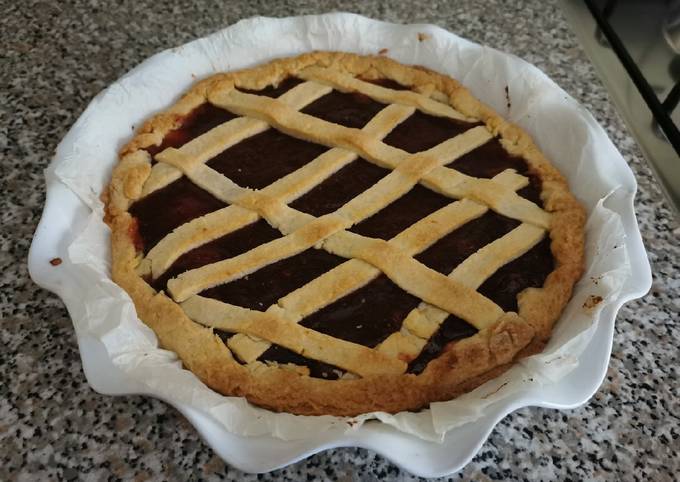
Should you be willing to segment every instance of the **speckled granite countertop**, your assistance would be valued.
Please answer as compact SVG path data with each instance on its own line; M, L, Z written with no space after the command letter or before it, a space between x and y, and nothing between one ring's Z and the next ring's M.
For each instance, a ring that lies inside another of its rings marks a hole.
M474 460L456 478L486 479L674 480L680 470L678 354L680 306L680 231L636 145L613 108L601 83L553 2L461 1L457 2L351 1L218 2L182 1L169 6L149 0L135 0L111 7L97 2L0 2L0 114L1 181L0 296L2 350L0 354L0 480L230 479L249 480L370 480L379 478L410 480L410 476L375 454L362 449L340 449L325 452L271 474L250 476L224 465L201 440L194 429L179 413L160 401L142 397L111 397L98 395L86 384L70 319L60 299L30 282L26 266L27 251L44 203L43 172L57 144L94 95L151 54L211 33L242 18L260 14L280 16L343 10L392 21L434 23L470 39L518 55L542 69L594 114L632 167L640 185L636 208L654 274L654 285L649 295L624 307L619 313L609 374L601 389L585 407L568 411L529 408L513 413L499 424Z

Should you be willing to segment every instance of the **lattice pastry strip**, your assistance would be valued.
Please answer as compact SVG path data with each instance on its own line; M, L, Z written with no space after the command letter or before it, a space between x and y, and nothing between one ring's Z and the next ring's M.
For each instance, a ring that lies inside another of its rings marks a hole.
M280 299L277 304L281 308L289 320L297 322L353 291L362 287L380 275L380 270L369 264L358 259L351 259ZM408 254L414 255L422 251L444 236L472 219L483 215L488 208L468 200L463 200L450 204L422 219L389 241ZM395 357L402 355L417 356L427 340L448 315L445 310L436 311L447 316L429 316L428 331L396 333L391 336L377 348ZM242 360L248 363L253 362L271 346L269 342L243 335L237 334L228 340L229 347ZM493 179L515 190L525 187L528 181L525 177L518 175L507 169ZM498 261L501 265L512 260L500 256ZM406 319L412 319L420 313L417 308ZM474 267L475 263L467 262L468 269ZM437 309L423 302L421 308L429 307Z
M316 239L307 240L299 249L304 249L328 237L330 230L342 229L343 224L350 226L373 214L409 190L424 173L439 163L448 163L457 157L487 141L490 135L484 128L478 127L470 130L426 152L410 156L394 171L340 209L337 214L341 219L326 216L323 221L315 221L315 226L306 228L310 231L317 230L319 234ZM312 219L308 215L296 211L261 191L255 191L240 187L225 177L201 163L188 162L181 156L165 156L165 161L180 169L196 184L210 192L216 197L231 204L236 204L259 213L271 224L286 234L291 233L294 225L304 225ZM217 268L211 265L195 272L196 279L209 272L213 273ZM213 278L204 278L206 288ZM270 242L283 246L283 242L279 240ZM285 251L281 257L285 257L290 251ZM370 206L369 210L362 206ZM297 237L302 240L302 236Z
M245 395L250 401L270 408L304 414L354 415L374 410L395 411L421 408L431 401L449 399L481 383L484 377L545 341L579 274L583 243L582 211L560 176L526 135L475 99L456 81L424 69L406 67L382 57L371 58L339 53L315 53L236 73L228 73L201 82L169 110L146 124L125 150L108 190L107 213L112 221L113 278L131 294L142 318L156 331L163 346L176 351L185 363L210 386L227 395ZM153 156L142 150L171 131L173 136L162 141L171 144L190 137L180 149L168 148ZM364 301L374 295L388 301L380 304L381 330L365 323L375 314ZM283 164L264 165L265 144L281 146ZM319 380L329 369L326 363L345 371L339 383ZM262 143L244 140L271 128L281 131L258 136ZM239 158L252 160L262 171L239 164ZM516 288L496 290L510 276ZM351 333L331 323L350 320ZM165 278L182 267L194 267L165 282ZM343 168L360 157L374 165L357 162L353 170ZM234 280L238 282L201 294L203 290ZM257 191L242 186L260 186L279 176L277 180ZM263 312L241 306L271 305ZM197 324L232 334L226 338ZM184 175L188 178L171 189L169 184ZM529 200L540 198L550 213ZM476 335L456 315L479 329ZM225 150L242 142L232 157ZM139 242L150 250L140 258ZM164 285L171 297L156 292ZM551 245L541 242L549 230ZM231 353L247 364L234 364ZM215 169L240 173L225 176ZM508 168L526 172L531 180ZM170 209L154 216L167 203Z
M232 232L256 221L259 217L257 213L237 206L229 206L186 223L167 235L155 246L150 250L146 257L150 262L152 277L157 279L180 256L189 250ZM340 148L333 148L323 153L309 163L259 191L262 195L279 199L283 203L289 203L305 193L357 158L357 153ZM381 110L362 130L377 138L381 138L388 134L394 127L413 113L414 109L410 107L391 105Z
M405 371L405 364L398 368L397 364L385 365L381 358L369 358L360 346L304 328L291 321L289 313L283 313L277 304L269 308L266 313L246 309L195 295L181 305L192 319L207 326L242 334L237 340L246 340L244 335L257 337L270 343L276 343L304 356L331 364L361 376L379 373L391 373L397 369ZM522 224L514 230L478 251L455 269L450 276L475 289L489 276L504 264L513 260L533 247L544 235L543 230L530 225ZM450 313L424 303L409 314L403 324L407 329L392 335L376 349L393 360L406 355L415 358L424 344ZM251 346L243 341L242 353L236 353L247 362L253 362L268 346L254 340ZM464 278L468 273L475 273L471 278ZM244 353L249 347L252 352ZM318 343L321 335L323 342Z
M393 248L387 248L402 269L398 270L384 261L385 248L380 240L372 240L349 232L337 232L369 216L409 190L426 171L434 167L434 162L447 163L483 142L487 138L476 134L486 130L476 127L424 153L409 156L401 164L402 169L393 171L349 203L364 198L370 198L374 208L345 215L331 214L312 220L310 216L292 209L271 199L264 199L261 193L240 188L223 176L204 165L198 165L185 173L191 180L220 199L256 210L272 225L289 235L257 247L239 256L186 272L168 282L168 288L175 300L182 301L203 290L248 274L263 266L296 254L324 240L325 249L345 257L360 257L376 265L381 265L390 279L407 291L429 302L448 310L473 323L485 324L492 323L503 313L500 308L473 290L466 289ZM461 303L451 302L451 292L466 300ZM459 140L471 138L474 143ZM432 156L431 152L437 152L439 157ZM404 177L402 170L410 175ZM343 212L344 206L337 213Z
M393 149L387 163L393 167L393 171L376 185L355 198L332 215L313 220L301 213L292 214L291 209L268 196L243 189L202 164L205 160L195 155L193 160L177 155L178 150L166 150L160 159L182 169L191 180L220 199L256 212L285 233L293 224L298 229L287 236L258 247L237 257L184 273L168 283L169 290L178 301L182 301L208 287L246 275L267 264L298 253L323 240L326 249L349 258L363 258L380 267L394 281L401 286L408 284L411 292L428 301L436 300L448 310L469 320L472 315L480 328L492 323L503 313L500 309L480 296L472 296L459 286L445 283L439 274L420 265L408 255L379 240L370 240L349 232L337 232L373 214L403 194L431 170L451 161L462 154L461 145L475 147L489 139L486 129L476 128L443 143L428 152L410 155L381 143L377 151ZM462 139L478 133L484 133L479 142L467 142ZM447 303L446 294L459 293L453 298L464 302ZM235 93L252 99L250 94Z
M276 304L283 310L282 314L291 321L298 322L307 316L321 309L342 297L364 286L378 276L381 271L372 265L359 259L351 259L336 267L280 299ZM400 233L388 242L405 253L412 256L426 249L447 234L473 219L482 215L489 209L470 200L462 200L450 204L427 216ZM239 358L247 363L253 362L272 345L267 341L240 334L236 334L228 340L229 348L237 354ZM494 180L516 190L526 186L528 180L512 171L506 170L496 176Z
M331 123L307 114L301 113L276 100L255 95L243 93L232 89L219 91L211 95L210 99L214 104L239 114L264 120L278 129L293 136L307 138L315 142L332 147L339 146L356 152L362 157L383 167L395 169L402 160L408 157L408 153L383 143L359 130ZM473 196L478 200L488 205L495 211L502 215L547 228L549 224L549 215L539 207L515 193L487 180L468 176L449 168L443 171L429 172L430 176L423 175L424 184L447 196L457 198ZM437 167L443 168L443 164Z
M343 92L360 92L383 103L409 105L434 116L443 117L470 122L474 123L475 119L466 117L447 104L432 99L428 96L408 90L399 91L387 88L367 82L345 73L339 73L332 69L317 67L309 67L299 72L298 76L304 79L323 83Z
M448 276L475 290L494 273L504 265L512 261L527 252L543 239L546 231L528 224L524 223L502 237L483 247L456 267ZM418 355L425 344L436 332L439 327L449 315L449 312L440 309L427 303L421 303L420 306L411 311L404 320L402 330L391 335L376 348L381 351L394 357L403 356L414 358Z
M212 224L213 228L205 233L205 225L196 224L203 234L197 239L195 227L181 227L176 235L172 233L149 253L147 259L151 260L151 273L154 278L160 275L181 254L201 244L199 240L206 242L226 234L255 220L253 216L246 216L241 212L229 213L225 211L218 217L222 220L235 213L242 224L231 219L227 224L220 223ZM218 152L226 148L236 139L240 137L244 138L257 132L248 132L251 119L240 117L215 128L179 149L167 149L156 157L178 165L184 165L185 169L207 160L206 152ZM446 168L438 167L435 172L425 176L426 185L445 194L456 193L460 198L476 189L481 191L481 197L490 200L490 205L494 206L494 193L498 193L498 186L465 182L467 177ZM380 139L405 117L405 112L413 112L392 104L379 113L364 129L369 136ZM531 216L541 227L547 227L549 220L546 213L524 199L514 199L503 208L495 207L501 212L522 220ZM294 88L280 97L281 101L292 104L293 108L300 108L326 92L323 87L310 81ZM223 128L229 125L241 125L245 132L230 131L226 139L222 139ZM311 183L303 184L302 189L288 193L290 197L283 197L285 202L308 189ZM313 165L305 172L293 173L285 178L306 179L303 175L314 171ZM331 157L340 156L349 151L335 148L319 157L327 155ZM273 187L278 181L266 189L267 193L274 196L280 195ZM387 167L394 169L396 162L387 162ZM173 176L180 170L173 167ZM379 88L385 91L400 93L389 89ZM157 180L153 180L155 187L160 185ZM508 199L501 192L500 199ZM339 162L336 168L342 167L343 163ZM161 163L153 167L167 166ZM373 84L361 82L369 87ZM325 175L330 171L319 171ZM229 227L220 229L221 225ZM211 144L219 147L210 147Z
M288 321L272 312L265 313L236 306L196 295L181 303L182 308L191 319L206 326L232 332L238 332L266 339L312 359L321 360L362 376L401 373L406 369L405 363L372 349L323 334Z
M145 196L156 190L166 186L181 177L183 171L174 166L181 164L187 169L197 164L206 162L230 147L248 138L265 131L270 128L269 124L260 120L252 118L240 117L221 124L185 144L180 148L167 148L156 155L156 160L160 162L153 166L150 176L145 183L142 195ZM313 82L306 82L295 87L281 95L278 100L294 109L298 110L330 92L332 88Z

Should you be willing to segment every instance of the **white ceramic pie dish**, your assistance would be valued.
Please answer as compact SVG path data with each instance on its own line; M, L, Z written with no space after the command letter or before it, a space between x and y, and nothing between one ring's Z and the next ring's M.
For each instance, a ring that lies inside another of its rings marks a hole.
M85 373L89 383L98 392L111 395L144 394L164 399L173 405L188 418L211 447L229 464L248 472L264 472L281 467L328 448L350 446L370 448L412 473L423 476L437 476L449 474L461 468L473 457L497 422L516 408L533 405L555 408L571 408L586 402L604 380L610 354L616 313L623 303L645 294L651 285L651 273L634 214L633 205L636 183L632 173L623 159L591 116L556 86L553 87L568 100L563 108L582 118L595 142L602 144L598 158L592 158L593 169L606 163L607 179L589 188L589 199L581 199L588 205L606 196L605 206L620 216L626 234L625 245L633 275L628 278L620 292L603 307L593 338L579 358L579 366L557 383L524 390L487 407L482 418L450 430L441 444L430 442L405 434L379 422L369 422L350 434L340 430L331 430L301 440L285 441L270 436L242 437L229 432L208 414L187 404L171 400L145 384L133 379L114 365L105 347L95 334L75 327ZM35 235L29 257L29 270L36 283L56 293L62 298L73 318L84 315L80 294L86 290L76 268L68 262L67 248L86 224L90 210L73 191L57 179L52 168L47 168L47 198L42 218ZM414 34L424 32L440 41L446 41L449 35L454 41L462 41L449 33L432 26L399 27L345 14L334 14L303 19L267 20L293 29L299 21L316 22L329 28L336 22L354 22L375 25L383 30L412 28ZM56 270L48 261L58 257L65 261ZM265 20L255 19L248 21L260 28ZM232 27L214 35L229 36ZM61 160L59 151L51 167ZM522 62L512 56L508 62ZM405 62L409 59L396 58Z

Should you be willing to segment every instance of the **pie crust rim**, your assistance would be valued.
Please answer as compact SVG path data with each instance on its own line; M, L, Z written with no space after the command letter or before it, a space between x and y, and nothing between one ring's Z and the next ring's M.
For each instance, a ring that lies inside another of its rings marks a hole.
M273 410L305 415L353 415L375 411L394 412L419 409L434 401L448 400L471 390L504 372L519 358L541 351L583 271L585 211L569 190L566 180L546 159L525 131L505 120L471 95L467 89L453 79L420 67L408 67L383 56L371 57L332 52L316 52L291 58L281 59L251 69L215 75L196 84L173 106L146 122L131 141L121 151L121 160L114 169L111 182L105 194L107 220L112 230L112 278L131 296L139 316L157 334L161 346L177 353L185 365L210 387L223 394L244 397L256 404ZM492 134L500 136L507 151L523 157L532 173L541 180L544 209L551 214L549 232L555 268L548 276L542 288L528 288L518 296L518 315L507 313L497 323L453 344L430 363L421 374L382 374L355 379L327 380L305 376L294 371L261 363L242 365L234 360L230 351L212 329L193 322L175 301L163 293L158 293L137 274L139 259L132 235L136 226L127 208L140 196L151 167L134 155L147 147L160 144L166 133L178 127L180 120L214 93L235 86L258 90L315 65L370 79L390 79L419 91L435 90L448 98L451 106L466 116L481 120Z

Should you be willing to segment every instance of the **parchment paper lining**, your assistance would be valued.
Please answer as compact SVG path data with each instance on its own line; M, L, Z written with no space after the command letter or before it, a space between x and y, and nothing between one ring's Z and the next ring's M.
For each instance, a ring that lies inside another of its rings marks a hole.
M615 172L608 171L608 160L616 150L609 144L594 141L598 127L592 116L538 69L513 56L469 42L432 25L394 25L354 15L336 13L327 15L281 19L257 18L245 20L212 35L153 56L97 96L58 147L52 167L57 178L68 187L92 210L88 224L68 248L68 261L76 267L88 290L82 294L85 309L70 314L80 333L91 334L103 342L114 364L132 378L166 399L181 402L206 411L233 433L252 436L267 435L289 440L314 436L324 430L355 430L367 420L376 419L426 440L442 441L446 431L479 418L494 403L527 390L546 389L573 370L596 329L601 309L618 295L626 280L632 275L624 242L624 231L619 215L605 207L606 197L620 187ZM154 113L165 108L199 78L313 50L335 50L375 55L385 49L390 57L407 64L419 64L461 80L481 100L530 133L548 157L568 178L572 190L588 209L586 271L544 351L521 362L500 377L455 400L432 404L430 409L415 413L388 414L377 412L352 418L300 416L274 413L248 404L243 398L221 396L201 383L191 372L183 369L175 354L158 348L154 333L136 317L134 307L127 294L109 279L109 230L103 222L100 195L117 160L117 152L138 125ZM589 297L602 297L603 301L587 309Z

